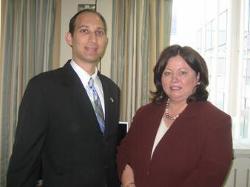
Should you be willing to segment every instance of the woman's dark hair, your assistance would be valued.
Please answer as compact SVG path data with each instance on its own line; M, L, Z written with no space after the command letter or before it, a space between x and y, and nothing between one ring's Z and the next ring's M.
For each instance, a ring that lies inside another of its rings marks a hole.
M209 83L208 78L208 71L207 66L205 61L199 53L190 47L186 46L182 47L179 45L173 45L164 49L161 54L154 68L154 83L156 87L156 91L151 93L153 97L152 100L153 102L160 103L168 99L168 97L165 93L162 86L161 80L162 74L171 57L174 57L178 55L182 57L186 62L196 73L197 75L199 72L199 83L196 88L196 90L192 95L188 97L187 102L198 101L206 101L208 97L208 92L206 89Z
M70 19L69 26L69 31L71 34L72 36L74 33L75 27L75 23L78 16L83 13L93 13L97 15L101 20L103 22L105 34L107 31L107 27L106 20L104 18L100 13L93 9L84 9L78 12Z

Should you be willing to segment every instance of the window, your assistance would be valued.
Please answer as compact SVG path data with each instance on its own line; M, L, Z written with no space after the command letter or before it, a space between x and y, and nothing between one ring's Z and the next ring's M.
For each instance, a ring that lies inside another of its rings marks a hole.
M241 83L242 81L241 87L241 91L240 96L241 94L240 101L240 120L239 118L240 124L240 137L246 138L250 137L250 17L249 19L250 13L250 2L249 0L245 0L244 4L245 3L243 15L244 15L243 22L242 51L242 57L241 62L242 60L241 79Z
M229 114L230 114L233 120L233 139L235 148L245 148L250 149L250 0L235 1L227 0L173 0L173 11L172 28L174 28L171 33L171 44L177 43L181 45L188 45L200 52L205 59L207 63L209 71L209 78L210 84L208 89L210 94L208 99L219 108ZM196 8L193 7L194 3Z

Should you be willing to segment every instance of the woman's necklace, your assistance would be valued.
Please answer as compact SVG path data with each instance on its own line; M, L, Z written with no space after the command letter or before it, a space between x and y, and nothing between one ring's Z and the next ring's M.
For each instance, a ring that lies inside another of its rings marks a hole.
M174 120L173 121L177 119L179 116L179 114L173 116L169 114L169 99L166 104L166 107L164 115L165 117L166 118L170 120Z

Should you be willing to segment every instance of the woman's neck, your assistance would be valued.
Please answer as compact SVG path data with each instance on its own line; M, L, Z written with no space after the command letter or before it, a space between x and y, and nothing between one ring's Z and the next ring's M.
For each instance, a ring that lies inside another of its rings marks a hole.
M185 101L174 101L170 99L168 99L166 107L167 110L169 115L172 116L179 116L180 113L183 112L183 111L186 107L187 106L187 102Z

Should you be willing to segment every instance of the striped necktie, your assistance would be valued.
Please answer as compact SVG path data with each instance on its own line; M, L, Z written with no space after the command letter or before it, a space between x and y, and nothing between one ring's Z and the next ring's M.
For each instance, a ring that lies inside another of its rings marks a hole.
M93 100L92 105L95 111L96 116L99 124L100 130L101 130L103 134L104 133L105 127L104 115L100 99L94 85L94 81L93 78L90 78L89 82L88 80L88 87L89 87L91 92L93 96Z

